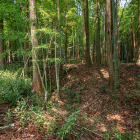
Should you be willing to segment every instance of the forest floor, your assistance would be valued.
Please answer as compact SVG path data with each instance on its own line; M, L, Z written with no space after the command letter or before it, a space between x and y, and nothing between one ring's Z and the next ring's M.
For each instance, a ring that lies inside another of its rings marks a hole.
M14 113L8 113L8 109L13 110L17 107L9 104L0 103L0 140L18 140L23 139L27 140L31 139L44 140L44 139L51 140L55 139L60 140L63 138L72 140L77 139L85 140L89 139L93 140L104 139L112 139L110 140L122 139L123 140L140 139L140 67L134 64L120 64L120 75L118 72L117 93L117 99L116 103L117 107L117 110L114 110L114 94L109 89L108 80L109 76L107 71L107 67L104 65L100 70L96 67L90 68L86 68L84 64L80 63L81 64L70 64L63 68L64 70L61 74L60 79L60 98L58 101L56 97L56 92L52 92L51 102L47 103L46 107L46 111L40 116L43 117L43 122L46 122L46 125L38 125L28 121L26 126L23 126L19 121ZM8 119L8 114L10 114L10 120L9 120L6 128L1 128L6 125L6 119ZM32 118L37 118L36 113L32 113ZM14 127L9 127L8 124L14 124ZM67 66L68 73L65 72Z

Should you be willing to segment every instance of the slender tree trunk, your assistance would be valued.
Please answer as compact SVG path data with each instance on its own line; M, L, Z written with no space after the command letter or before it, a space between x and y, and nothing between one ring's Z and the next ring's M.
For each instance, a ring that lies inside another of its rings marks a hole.
M86 53L85 51L86 58L85 56L86 60L86 66L89 67L93 64L91 64L90 52L89 39L89 21L88 8L88 0L84 0L85 6L85 24L86 38Z
M86 38L85 25L85 5L83 1L82 2L82 24L83 28L82 33L83 41L82 39L83 52L84 52L83 57L83 61L86 62L86 57L85 59L86 55L85 53L86 51L86 46L85 48L86 44L85 46L86 42L85 44L86 40L85 42Z
M129 53L130 54L130 64L133 61L133 31L131 32L131 34L130 34L130 52ZM131 24L131 30L132 30L132 24ZM131 19L132 20L132 19ZM131 22L132 22L132 21Z
M93 44L92 57L92 61L94 64L95 60L94 54L95 52L95 35L93 40Z
M75 46L74 41L74 28L72 26L72 30L73 42L73 60L75 57L75 49L74 44Z
M31 29L31 40L33 52L32 56L33 66L33 76L32 87L32 91L33 93L38 92L40 93L38 94L41 94L41 90L40 79L39 73L37 67L37 65L36 64L39 59L39 53L35 48L38 44L38 39L37 39L35 31L36 31L37 27L37 20L36 15L35 4L35 0L31 0L29 1L30 7L30 13Z
M112 0L110 0L111 6L111 41L112 39L111 45L112 49L112 55L114 55L114 50L113 43L114 45L113 41L112 37L113 39L113 18L112 14L113 16L112 7Z
M65 43L65 57L67 63L67 51L68 39L68 21L66 19L66 29L65 38L66 36Z
M9 51L8 54L8 63L11 64L11 53L10 49L11 49L9 40L7 43L7 47Z
M138 64L140 67L140 0L138 2Z
M77 52L76 41L77 41L76 38L77 38L76 35L77 37L76 30L76 26L75 29L75 57L77 61Z
M68 20L66 16L66 27L65 38L65 59L67 63L67 51L68 39ZM66 14L67 16L67 0L66 1Z
M99 0L97 0L97 29L96 42L96 46L97 50L96 48L97 52L97 58L98 68L100 68L100 64L101 62L100 58L102 57L100 57L101 55L100 51L101 53L100 48L100 4Z
M118 27L118 64L120 64L120 27ZM120 0L118 0L118 8L120 11ZM120 13L118 16L119 20L120 18Z
M135 15L133 15L134 7L133 9L134 5L133 7L134 3L133 4L134 0L132 0L132 19L131 17L132 25L132 31L133 41L134 53L133 52L134 56L134 58L133 56L135 63L136 61L136 49L135 51L136 47L135 37L134 26L134 20L133 16Z
M57 0L57 5L58 17L58 26L57 24L58 28L58 32L60 36L60 12L59 4L59 0ZM58 39L59 52L59 59L60 57L60 52L61 54L60 50L61 52L60 45L61 47L60 41L60 37Z
M55 62L56 78L57 88L57 98L59 98L59 71L60 71L59 67L60 63L56 61ZM55 46L55 58L60 58L60 37L58 38L59 52L56 45ZM58 30L60 36L60 13L59 4L59 0L57 0L57 4L58 16ZM55 38L55 45L57 43L56 40L56 35Z
M3 20L1 18L0 23L0 57L1 57L1 56L4 52L4 46L3 33ZM0 65L4 66L5 64L5 58L1 58L0 59Z
M111 31L112 33L111 28L111 5L110 0L106 0L106 29L107 43L107 48L108 62L109 76L109 82L110 90L113 91L114 89L114 74L113 61L112 48L111 41L112 43L111 37L112 39L111 34L112 34Z
M28 35L27 37L28 32L27 25L28 27L27 22L28 21L24 21L26 22L25 27L25 35L26 39L25 37L24 49L26 53L29 48ZM30 75L29 72L29 64L28 57L29 56L25 55L25 60L26 68L26 72L28 76ZM28 7L27 0L25 0L25 7L26 5L25 14L26 20L29 16L28 11L30 9Z

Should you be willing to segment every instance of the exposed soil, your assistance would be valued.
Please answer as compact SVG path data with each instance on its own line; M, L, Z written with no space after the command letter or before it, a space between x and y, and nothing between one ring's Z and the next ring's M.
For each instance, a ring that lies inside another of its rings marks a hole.
M60 83L60 87L63 88L65 87L67 89L66 85L70 85L70 89L81 95L81 104L67 100L68 97L64 94L64 90L60 92L60 101L56 100L56 95L55 91L52 95L53 100L56 104L61 103L60 108L54 107L53 110L56 114L60 114L61 118L60 125L63 125L68 117L71 115L71 110L74 109L74 106L80 108L80 115L77 121L78 123L73 126L73 131L78 131L79 126L88 126L88 128L83 130L80 132L83 137L82 140L91 139L104 139L103 132L107 131L112 132L112 127L116 128L117 131L122 133L122 134L129 131L131 133L135 131L140 135L140 88L139 84L140 78L140 67L134 64L120 64L120 75L118 72L117 81L118 79L117 86L117 99L116 103L117 107L117 110L114 110L114 94L109 90L108 79L109 77L106 65L101 67L100 71L97 67L91 68L86 68L84 64L80 63L81 64L68 64L67 69L70 69L67 74L61 74ZM43 140L44 139L50 140L57 139L61 139L61 138L52 134L48 134L47 137L44 137L47 128L45 126L42 130L38 130L37 127L29 122L27 127L22 128L21 124L17 121L15 114L12 114L12 118L9 124L14 123L15 125L14 127L10 127L3 129L0 128L0 139L8 140L33 139ZM4 104L0 103L0 127L6 125L6 117L8 109L14 110L14 107L8 104ZM66 110L65 103L72 108L68 111L64 111ZM46 106L46 116L51 114L47 111L50 108ZM69 139L77 139L72 136L69 136ZM111 134L110 139L113 139L113 136ZM63 69L66 69L66 68L65 65ZM43 121L49 121L48 119ZM74 96L70 98L75 98ZM73 67L72 70L70 67ZM85 119L82 117L85 116Z

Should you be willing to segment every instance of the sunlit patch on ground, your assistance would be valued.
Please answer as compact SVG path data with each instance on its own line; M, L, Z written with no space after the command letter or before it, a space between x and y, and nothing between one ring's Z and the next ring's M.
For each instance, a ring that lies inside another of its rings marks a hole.
M108 116L107 114L107 118L109 121L113 121L114 120L119 122L124 123L123 116L119 114L113 115L109 114Z
M106 126L105 128L105 124L101 123L99 123L98 122L97 127L99 130L104 132L107 131Z

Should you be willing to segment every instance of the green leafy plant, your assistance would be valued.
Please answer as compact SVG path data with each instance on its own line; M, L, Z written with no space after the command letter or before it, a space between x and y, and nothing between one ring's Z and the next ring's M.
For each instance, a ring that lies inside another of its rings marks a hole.
M86 88L85 84L83 87L79 86L78 89L80 91L85 90L85 86Z
M65 91L65 88L63 87L62 86L61 91Z
M62 139L64 139L62 138L68 139L69 134L75 135L73 130L72 127L73 125L76 121L79 115L79 112L75 112L77 113L72 113L72 115L67 119L65 124L59 129L58 134L59 135L60 135Z
M11 120L11 110L9 108L5 119L6 123L7 126L10 122Z
M72 90L69 90L64 93L68 95L68 101L81 103L81 95Z
M26 77L19 77L18 73L11 72L7 70L5 71L0 71L0 97L3 101L7 103L12 103L10 104L15 105L19 99L21 95L22 96L26 96L31 94L31 79Z
M104 133L104 137L107 138L109 138L111 134L109 131L105 131Z
M100 123L101 122L99 118L95 118L94 121L94 123Z
M102 84L101 83L103 93L107 92L106 91L106 86Z
M73 79L77 79L77 77L73 75L71 78Z
M87 116L85 115L82 116L82 117L84 121L87 120Z

